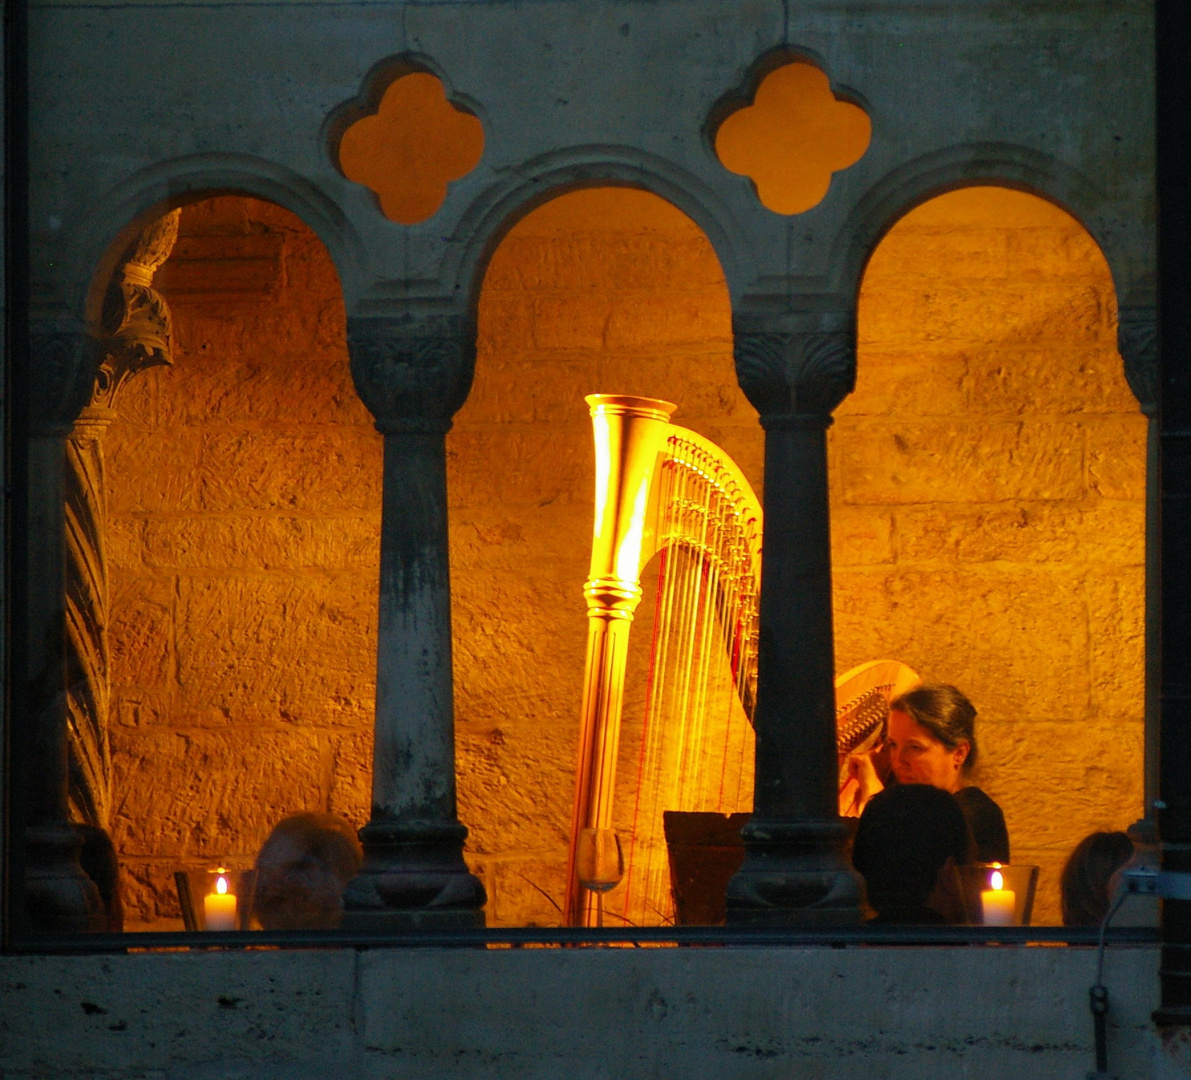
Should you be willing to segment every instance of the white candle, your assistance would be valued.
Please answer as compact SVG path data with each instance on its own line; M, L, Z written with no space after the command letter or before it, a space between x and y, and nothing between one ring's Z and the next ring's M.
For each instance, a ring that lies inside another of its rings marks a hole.
M205 926L207 930L236 930L237 900L235 894L230 892L226 878L220 874L216 882L216 891L204 897Z
M1015 925L1016 896L1014 892L1003 888L1003 875L998 871L994 871L990 877L990 889L982 891L981 896L984 925L997 926Z

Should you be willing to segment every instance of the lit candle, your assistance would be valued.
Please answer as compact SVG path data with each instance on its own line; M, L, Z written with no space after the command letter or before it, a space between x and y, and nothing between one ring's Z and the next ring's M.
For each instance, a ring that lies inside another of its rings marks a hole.
M989 878L990 889L982 891L981 896L984 925L1001 926L1015 925L1016 896L1014 892L1003 888L1003 875L996 869Z
M207 930L232 930L236 929L237 899L234 893L229 892L227 879L221 874L216 881L215 891L204 898L205 926Z

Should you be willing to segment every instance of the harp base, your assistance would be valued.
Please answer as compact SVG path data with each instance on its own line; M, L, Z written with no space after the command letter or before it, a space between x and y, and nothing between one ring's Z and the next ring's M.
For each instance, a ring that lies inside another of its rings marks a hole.
M358 876L349 883L344 896L344 928L365 931L478 927L486 925L483 910L487 897L483 884L468 869L461 850L468 831L461 823L418 822L414 823L371 823L359 831L366 858Z
M799 822L754 819L741 830L746 852L742 866L727 886L727 924L745 926L800 926L853 925L862 922L862 883L847 859L846 849L851 828L839 819Z

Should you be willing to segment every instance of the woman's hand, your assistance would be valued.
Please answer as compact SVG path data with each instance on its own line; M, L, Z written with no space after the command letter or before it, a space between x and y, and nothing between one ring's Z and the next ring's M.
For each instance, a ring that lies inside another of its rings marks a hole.
M840 791L840 815L847 817L858 817L873 795L883 790L884 786L878 775L874 760L881 748L879 747L873 751L850 755L847 760L849 777Z

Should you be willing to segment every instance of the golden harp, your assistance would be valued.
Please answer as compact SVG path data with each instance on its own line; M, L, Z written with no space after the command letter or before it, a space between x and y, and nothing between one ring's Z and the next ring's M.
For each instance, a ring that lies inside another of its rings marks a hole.
M669 422L674 404L625 394L588 396L596 451L595 515L590 573L585 587L589 627L564 914L568 925L594 925L603 911L581 871L588 859L580 839L612 837L625 842L625 870L612 917L620 925L664 925L675 918L663 824L663 811L735 813L752 810L756 651L762 529L761 505L740 468L709 439ZM837 737L842 787L847 754L871 748L880 738L890 698L918 682L912 671L896 661L873 661L837 680ZM641 574L656 555L659 568L640 743L631 777L617 777L630 629L642 595Z

